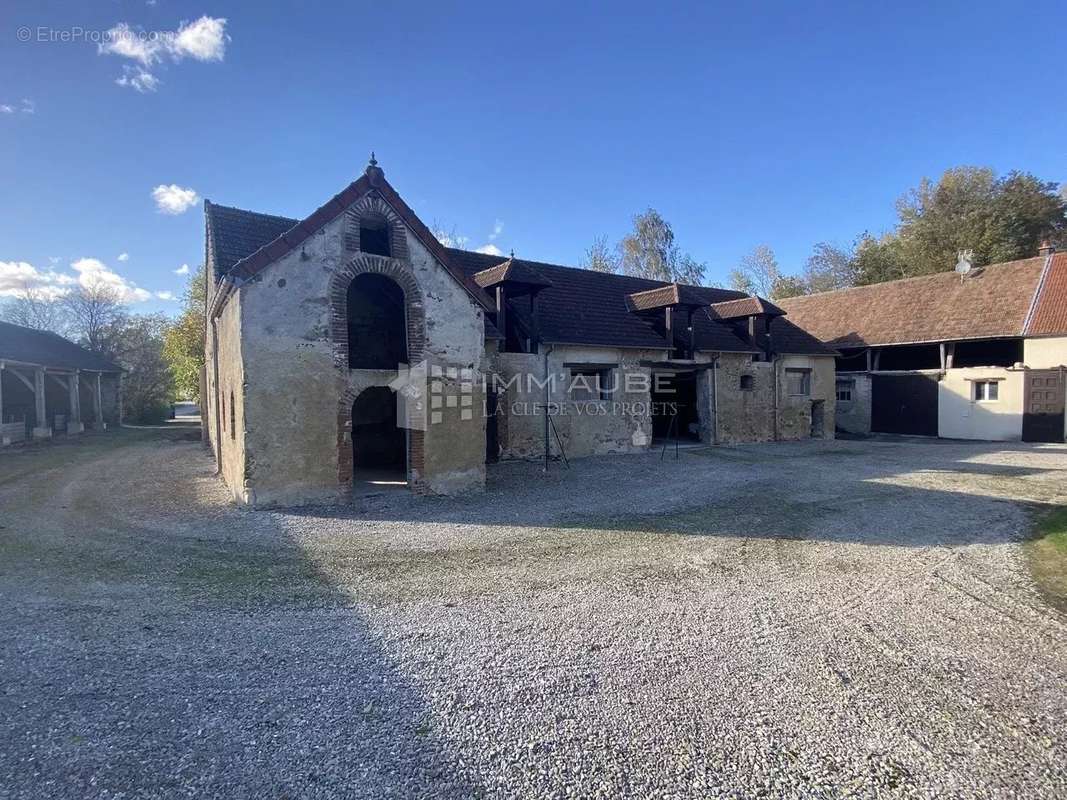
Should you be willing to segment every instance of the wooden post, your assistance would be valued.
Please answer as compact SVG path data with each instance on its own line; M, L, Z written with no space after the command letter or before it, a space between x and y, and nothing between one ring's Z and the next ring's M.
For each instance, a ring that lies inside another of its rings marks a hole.
M946 355L945 364L947 369L952 369L954 365L955 347L955 343L948 343L946 349Z
M101 373L96 373L95 392L95 423L98 430L104 430L104 422L102 406L102 396Z
M872 359L872 349L868 348L866 352L866 368L867 372L871 372L873 370Z
M879 371L880 367L880 362L881 350L876 350L874 354L874 362L873 367L874 371Z
M940 369L945 371L946 367L947 352L945 343L941 342L939 345L940 363Z
M502 336L504 337L503 342L502 352L506 352L507 348L506 304L505 288L501 285L496 286L496 301L497 311L496 318L497 326Z
M69 375L67 380L70 411L67 426L67 431L68 435L80 433L85 429L81 419L80 396L80 377L79 373L76 369L73 374Z
M35 403L36 425L33 430L33 438L50 438L52 434L51 426L47 424L45 386L45 370L39 366L35 371L34 389Z

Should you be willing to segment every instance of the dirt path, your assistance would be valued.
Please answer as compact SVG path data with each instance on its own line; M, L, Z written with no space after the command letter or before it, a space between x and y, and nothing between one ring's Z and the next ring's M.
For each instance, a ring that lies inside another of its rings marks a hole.
M532 464L501 464L483 496L453 500L383 495L343 508L248 512L231 507L200 444L161 432L123 431L105 438L0 459L0 596L10 615L0 634L0 796L275 797L491 796L1054 797L1067 795L1067 625L1035 592L1019 548L1033 509L1067 499L1067 448L933 443L815 443L690 451L676 462L641 457L585 460L543 478Z

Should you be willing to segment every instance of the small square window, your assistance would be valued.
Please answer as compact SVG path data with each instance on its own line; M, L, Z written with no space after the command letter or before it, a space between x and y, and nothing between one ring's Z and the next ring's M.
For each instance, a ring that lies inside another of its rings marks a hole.
M994 381L974 381L974 398L976 402L994 402L999 400L999 391L998 382Z
M754 376L750 375L740 375L740 389L744 391L750 391L754 390Z
M836 398L838 402L851 402L853 398L854 381L850 380L838 380L836 383Z
M613 389L613 372L612 368L598 369L586 369L572 368L570 371L571 377L569 389L572 402L587 402L601 400L610 400Z
M787 391L790 396L810 396L810 384L811 370L807 369L786 369L785 372Z

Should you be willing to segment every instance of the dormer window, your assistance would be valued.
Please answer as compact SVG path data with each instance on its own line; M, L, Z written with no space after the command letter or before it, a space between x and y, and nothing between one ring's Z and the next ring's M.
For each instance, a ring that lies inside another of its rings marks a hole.
M388 257L392 256L389 227L385 219L365 218L360 220L360 250L364 253Z

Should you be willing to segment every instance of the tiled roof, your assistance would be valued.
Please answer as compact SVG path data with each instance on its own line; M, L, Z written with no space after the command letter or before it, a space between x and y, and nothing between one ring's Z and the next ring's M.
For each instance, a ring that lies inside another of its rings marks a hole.
M440 252L439 259L469 289L489 301L479 284L488 286L498 279L542 283L544 287L537 296L542 339L548 342L636 348L663 349L667 345L648 317L630 311L634 294L656 299L677 298L679 303L705 307L726 301L749 299L742 292L662 282L442 247L405 204L402 209L393 206L408 224L417 223ZM307 231L325 225L326 217L351 203L356 182L305 221L256 213L206 202L209 243L218 275L229 271L246 277L290 250ZM698 350L753 353L756 349L726 325L714 322L707 308L700 308L693 317ZM774 351L797 354L827 354L833 352L786 319L775 320L771 327ZM382 196L389 202L403 203L391 190L382 178ZM500 337L499 331L487 324L487 337Z
M511 282L543 287L552 285L547 279L526 263L512 257L502 263L476 273L472 277L479 286L486 288L505 282Z
M209 239L214 258L214 265L217 279L234 267L238 262L255 252L299 224L299 220L249 211L205 202L205 211Z
M683 284L671 283L655 288L633 293L627 296L627 304L630 309L636 311L652 310L677 305L687 305L698 306L705 305L704 298L698 287L693 287Z
M711 313L713 318L727 320L759 315L776 316L781 316L787 313L771 302L757 296L750 296L742 298L716 303L711 306Z
M241 259L227 270L234 278L248 279L304 242L308 238L345 211L351 205L371 192L376 191L383 201L388 204L423 245L466 290L474 300L486 310L491 308L490 300L484 291L465 274L450 263L446 250L386 180L381 169L373 165L368 167L364 175L352 183L309 216ZM230 252L240 248L229 244L230 238L226 232L219 230L219 223L211 220L215 205L205 201L205 212L208 216L209 250L218 262L217 251ZM248 241L257 237L255 232L250 233L239 230L236 239L243 246L240 239L246 235ZM276 218L279 224L290 221L285 218ZM217 275L221 270L216 266Z
M542 340L549 343L661 349L666 346L663 337L654 329L652 319L630 311L632 296L654 290L673 290L671 284L645 279L530 261L521 261L552 283L538 294L538 312ZM693 319L697 348L705 351L756 352L755 348L725 325L713 321L705 307L696 311ZM779 318L771 326L773 347L776 352L795 354L833 354L831 350L787 320ZM747 297L743 293L717 288L680 285L685 299L694 305L709 306L713 303ZM453 262L472 275L500 264L503 257L450 249Z
M950 272L780 300L790 320L829 345L839 347L902 344L1021 336L1046 260L1043 256L979 268L965 276ZM1041 319L1053 318L1051 311Z
M120 368L102 357L85 349L54 333L32 329L8 323L0 322L0 361L6 360L17 361L47 367L105 372L120 372Z
M1041 282L1032 313L1026 329L1026 334L1032 336L1067 335L1067 253L1055 253L1050 260L1049 265Z

